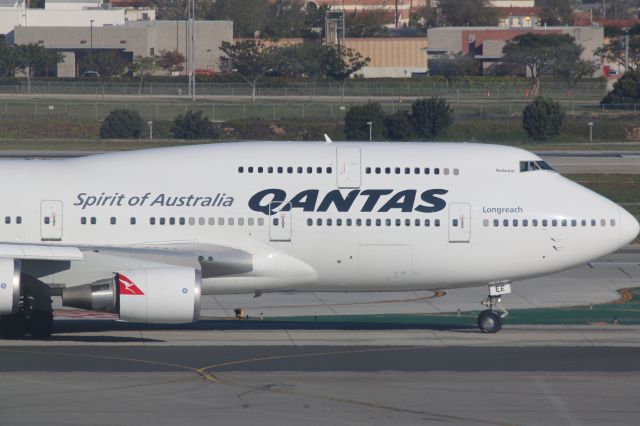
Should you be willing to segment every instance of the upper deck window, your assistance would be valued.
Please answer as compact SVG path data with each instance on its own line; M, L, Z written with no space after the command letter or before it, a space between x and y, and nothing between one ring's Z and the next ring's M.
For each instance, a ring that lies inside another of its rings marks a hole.
M524 172L540 170L554 171L555 170L544 161L520 161L520 172Z

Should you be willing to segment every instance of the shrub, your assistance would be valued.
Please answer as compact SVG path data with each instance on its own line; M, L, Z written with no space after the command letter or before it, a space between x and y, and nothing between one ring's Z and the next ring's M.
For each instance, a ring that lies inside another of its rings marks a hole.
M453 110L444 99L437 97L433 97L428 99L420 99L414 102L412 106L412 111L411 120L415 131L419 138L428 140L442 135L446 133L447 128L453 123Z
M636 71L628 71L614 84L612 92L610 92L602 99L601 104L632 104L640 101L640 72Z
M200 111L196 112L192 111L188 111L188 112L175 118L171 131L175 139L213 139L218 138L219 132L216 126Z
M345 124L344 129L345 137L349 140L369 140L369 126L366 122L372 122L372 135L373 139L380 139L383 137L384 125L384 113L380 105L377 103L370 102L364 105L352 106L345 115Z
M405 111L399 111L384 118L385 135L388 140L409 140L413 133L413 129L409 114Z
M104 119L100 128L100 138L120 139L139 138L144 128L143 120L138 112L134 110L120 109L115 109Z
M538 97L526 106L523 113L523 126L529 137L537 141L545 141L559 135L561 130L564 114L560 104L549 99Z

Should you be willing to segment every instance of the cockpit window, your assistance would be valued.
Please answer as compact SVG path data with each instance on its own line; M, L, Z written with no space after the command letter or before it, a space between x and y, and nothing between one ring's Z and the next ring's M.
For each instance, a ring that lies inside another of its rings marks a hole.
M546 162L542 161L520 161L520 172L526 172L540 170L554 171L551 166L549 166Z

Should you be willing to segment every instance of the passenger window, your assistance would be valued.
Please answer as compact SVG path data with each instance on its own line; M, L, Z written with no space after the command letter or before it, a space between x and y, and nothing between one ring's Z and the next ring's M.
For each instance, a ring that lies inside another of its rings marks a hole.
M439 227L440 225L440 219L435 219L434 222L434 226Z
M193 224L194 226L196 222L194 217L190 217L189 220L189 225L193 226Z
M321 218L318 218L316 221L317 226L321 226L323 221Z
M5 219L5 224L11 224L11 218L10 216L6 216Z
M208 223L208 225L213 226L215 225L215 221L216 222L214 217L209 217L207 221ZM225 224L224 223L223 219L221 224ZM204 225L204 218L202 224Z
M307 174L312 174L313 172L313 168L311 167L307 167Z
M503 225L504 227L508 227L509 225L509 221L508 219L504 219L503 221Z
M575 219L571 221L571 226L573 227L577 226L577 222Z
M180 217L182 218L179 218L179 224L181 225L185 225L186 223L186 221L184 217Z
M410 174L411 172L410 168L408 167L407 166L404 170L405 175L406 174Z
M264 219L262 218L258 218L257 222L258 226L263 226L264 224Z
M22 218L21 216L17 216L16 218L16 222L17 224L21 224L22 222Z
M357 227L363 226L362 225L362 219L356 219L356 223L355 221Z
M616 223L615 219L611 219L610 221L610 225L611 227L615 227Z
M253 226L254 224L254 218L249 218L247 222L248 226Z
M555 219L553 219L552 222L552 226L555 227L558 225L558 221Z
M298 174L302 174L303 172L303 167L297 167L297 172Z
M420 170L422 170L418 167L415 167L414 169L414 173L416 174L420 174Z
M391 226L392 222L391 219L385 219L385 225L387 226Z
M405 219L405 226L411 226L411 220L409 219Z
M172 218L169 218L169 224L171 225L175 225L176 223L176 221L174 217L170 217Z
M537 227L538 225L538 221L537 219L533 219L532 222L532 226Z
M319 174L322 174L322 169L323 171L322 167L317 167L316 171L318 175Z
M313 224L313 219L309 218L307 220L307 226L312 226Z
M443 169L444 175L449 175L449 168L445 168Z
M348 218L347 220L346 218L346 225L348 226L352 226L352 219Z
M488 227L489 225L489 221L488 219L484 219L483 221L483 225L484 227Z
M331 174L332 172L332 167L327 167L327 174Z
M453 227L457 227L458 225L458 219L453 219L452 221L452 225Z
M420 219L415 219L414 225L417 227L418 227L422 224L421 223Z
M130 217L130 223L131 225L135 225L136 223L136 218L134 217Z
M81 217L81 224L84 225L87 223L87 218L85 217Z
M401 173L401 169L398 167L396 167L395 170L395 174L399 174Z
M244 226L244 218L238 218L237 223L240 226Z
M342 219L338 218L337 220L336 218L336 226L342 226Z
M156 221L155 217L150 217L150 223L151 225L155 225Z
M430 219L425 219L424 221L424 225L425 227L429 227L430 225Z
M380 225L381 227L381 219L376 219L375 224L375 225L379 227Z
M391 169L390 167L386 167L385 170L385 174L389 174L391 173Z
M218 218L218 225L223 226L225 222L223 217L219 217L221 218Z
M378 174L382 173L381 172L381 168L380 167L376 167L375 169L375 173Z
M277 217L273 217L275 218L272 218L272 223L275 227L276 226L279 224L279 219Z
M330 218L326 220L326 225L328 226L332 226L333 223L332 218L331 220Z
M366 219L366 226L371 226L372 222L372 220L370 219Z
M166 218L162 217L159 220L159 224L161 225L165 225L166 220L164 219Z
M566 219L563 219L561 222L562 226L565 227L567 226L568 222Z
M439 175L440 171L440 169L438 168L434 168L434 173L435 175Z
M235 222L234 218L228 218L227 222L229 226L233 226Z
M525 218L522 222L522 226L525 227L529 226L528 225L528 220L526 219Z
M587 222L584 218L582 221L581 219L581 226L583 227L587 226Z
M238 171L239 173L243 173L244 171L244 167L240 166L239 168L238 166Z
M591 226L594 227L596 226L596 221L597 220L593 219L591 221Z
M430 169L428 168L424 168L424 174L428 175L429 173L430 175Z
M268 173L271 174L273 173L274 169L272 166L269 166L267 169Z
M370 167L366 167L365 172L366 174L370 174L371 173L371 169Z
M547 227L548 225L548 221L547 219L543 219L542 221L542 225L543 227Z
M115 225L116 223L116 219L115 217L111 217L110 220L111 225Z
M248 171L249 173L253 173L254 168L252 167L248 167Z
M263 173L264 170L262 166L261 166L257 168L258 173Z
M515 219L512 221L512 225L515 227L519 226L518 225L518 221L519 220Z
M90 223L93 225L94 225L98 222L97 221L96 217L91 217L90 219Z
M202 226L203 225L205 225L205 218L203 217L199 217L198 222L198 224Z
M48 217L44 217L44 224L49 225L50 223L50 217L46 216Z
M288 174L292 174L293 172L293 167L287 167L287 172Z
M606 226L606 221L605 219L601 219L601 226L604 227Z
M459 170L458 168L454 168L453 171L453 175L458 176L459 174Z
M494 227L498 227L499 225L499 221L498 219L494 219L493 221L493 225Z
M396 219L395 221L395 225L397 226L401 226L401 219Z
M283 172L283 168L284 167L281 166L277 167L277 172L278 174L282 174Z

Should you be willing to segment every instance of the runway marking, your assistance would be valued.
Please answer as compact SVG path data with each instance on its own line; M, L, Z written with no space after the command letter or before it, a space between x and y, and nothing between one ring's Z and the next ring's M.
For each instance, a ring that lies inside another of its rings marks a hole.
M135 358L103 355L96 355L72 353L60 352L54 352L30 350L25 350L7 349L1 348L0 352L21 353L28 353L42 355L49 355L65 357L69 357L86 358L104 360L116 360L130 362L172 367L187 370L195 373L204 379L210 381L218 382L218 380L212 375L200 369L180 364L158 361L147 360Z

